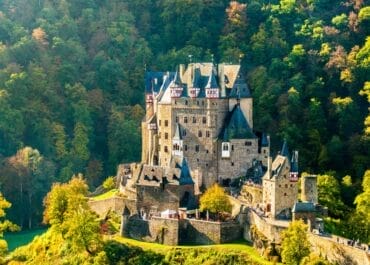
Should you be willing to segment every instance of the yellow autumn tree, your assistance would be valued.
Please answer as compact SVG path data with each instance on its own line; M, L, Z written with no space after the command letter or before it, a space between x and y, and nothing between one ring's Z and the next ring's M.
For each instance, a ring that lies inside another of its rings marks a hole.
M208 211L212 213L219 214L225 212L226 212L230 213L232 209L232 206L230 201L228 197L223 188L218 185L219 184L214 184L214 185L207 189L205 193L201 196L200 201L200 210L203 211Z

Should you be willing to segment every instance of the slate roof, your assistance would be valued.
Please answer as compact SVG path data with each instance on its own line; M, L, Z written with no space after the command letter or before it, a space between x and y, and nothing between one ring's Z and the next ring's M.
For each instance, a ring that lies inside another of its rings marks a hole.
M298 169L299 171L298 166L298 151L293 151L292 157L291 160L291 167L290 172L299 172Z
M205 86L205 88L219 88L219 86L217 82L216 77L213 71L212 70L210 77L209 75L208 80Z
M251 98L251 94L249 89L245 81L239 76L236 80L231 90L229 97L234 98Z
M247 139L256 138L245 117L241 109L239 104L236 104L234 108L229 114L226 120L224 129L221 132L220 138L225 141L229 141L231 139Z
M284 139L283 145L281 150L280 155L284 156L288 158L289 158L289 147L288 149L287 141Z
M302 212L316 212L316 209L313 203L311 202L296 202L293 207L292 211L293 213Z
M166 72L146 72L145 75L145 93L151 93L153 92L158 93L162 85L163 81L163 77L165 73Z
M261 141L261 145L262 147L266 147L270 145L269 144L267 136L264 132L262 135Z
M194 184L192 177L191 178L190 170L188 166L185 158L183 158L181 168L181 170L179 182L180 185L189 185Z

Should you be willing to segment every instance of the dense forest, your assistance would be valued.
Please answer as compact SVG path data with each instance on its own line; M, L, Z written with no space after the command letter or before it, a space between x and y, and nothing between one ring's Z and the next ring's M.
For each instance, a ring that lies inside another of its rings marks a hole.
M242 1L214 0L108 0L0 0L0 190L12 204L8 217L21 226L30 228L40 224L42 217L42 203L53 182L66 182L78 171L84 175L91 189L99 185L105 177L114 174L119 163L140 160L140 121L143 116L143 79L145 70L175 70L178 63L187 63L191 54L193 61L207 61L241 63L254 98L255 130L270 132L275 151L285 137L291 148L299 150L301 171L323 174L321 187L334 187L328 196L332 214L342 218L353 208L354 197L361 192L362 177L370 164L370 12L369 0L248 0Z

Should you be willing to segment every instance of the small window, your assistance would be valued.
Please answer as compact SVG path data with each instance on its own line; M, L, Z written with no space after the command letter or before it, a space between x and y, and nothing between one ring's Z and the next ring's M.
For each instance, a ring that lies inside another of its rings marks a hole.
M168 153L166 152L168 152L168 147L166 146L164 146L164 152Z
M185 101L185 105L188 105L188 101L186 99Z
M266 150L263 150L263 154L266 154Z
M251 146L252 144L252 142L248 141L246 141L245 144L245 146Z
M228 144L223 144L223 151L228 151L229 149L229 148Z
M285 184L285 188L288 188L288 184Z
M290 184L290 187L293 187L293 184Z
M206 124L207 120L206 117L202 117L202 123L205 124Z
M206 163L206 167L208 167L208 163Z
M184 123L188 123L188 118L186 117L184 117Z
M202 131L200 129L198 132L198 137L202 137Z
M207 155L209 152L209 150L206 150Z
M284 196L287 196L287 193L284 193Z
M193 117L192 121L194 122L192 123L196 123L196 117Z
M234 145L231 145L231 150L234 151Z
M199 145L196 145L195 147L195 151L198 152L199 152Z
M210 132L208 131L206 131L206 137L210 137Z
M231 162L231 166L234 166L234 162Z
M175 122L178 123L178 119L179 120L177 115L175 118Z
M205 103L203 99L202 101L202 105L203 107Z
M185 136L187 135L185 134L187 134L185 129L182 130L182 135Z
M168 133L165 133L165 139L168 139Z
M159 120L159 126L161 126L161 120Z
M168 120L165 120L165 127L168 127Z
M184 151L187 151L188 149L187 145L184 145Z

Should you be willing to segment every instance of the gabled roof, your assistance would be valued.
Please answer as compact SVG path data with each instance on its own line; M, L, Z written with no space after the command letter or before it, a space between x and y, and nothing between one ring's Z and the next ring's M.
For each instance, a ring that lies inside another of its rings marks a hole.
M256 138L245 117L241 109L239 104L236 104L234 108L229 114L226 120L224 129L221 132L220 138L225 141L229 141L231 139L247 139Z
M181 168L181 170L179 182L180 185L189 185L194 184L192 177L191 178L190 170L188 166L185 158L183 158Z
M316 212L316 209L313 203L311 202L296 202L293 207L292 211L293 213L302 212Z

